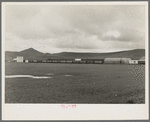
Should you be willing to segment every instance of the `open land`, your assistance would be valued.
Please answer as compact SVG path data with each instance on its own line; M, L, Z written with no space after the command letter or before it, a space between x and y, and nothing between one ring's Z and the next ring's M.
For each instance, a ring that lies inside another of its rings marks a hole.
M46 79L22 78L23 77L17 78L5 78L5 102L8 103L79 103L84 104L88 103L93 104L107 104L111 103L115 104L127 104L134 103L141 104L145 103L145 65L125 65L115 64L117 65L109 64L70 64L48 63L5 63L5 72L6 76L15 75L25 75L42 76L46 76L51 77Z

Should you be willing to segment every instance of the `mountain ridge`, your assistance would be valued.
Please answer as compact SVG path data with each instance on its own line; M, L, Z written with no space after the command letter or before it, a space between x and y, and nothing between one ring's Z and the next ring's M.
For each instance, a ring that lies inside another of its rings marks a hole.
M24 58L25 59L32 60L36 59L41 60L52 59L50 58L57 59L68 59L81 58L85 59L89 58L93 59L108 58L124 58L139 59L144 56L145 56L145 49L137 49L122 51L115 52L103 53L92 53L88 52L90 53L84 52L86 53L82 52L69 52L53 53L54 54L48 53L43 53L34 49L35 48L31 48L18 52L14 51L14 52L9 51L5 51L5 60L12 60L18 56L23 56Z

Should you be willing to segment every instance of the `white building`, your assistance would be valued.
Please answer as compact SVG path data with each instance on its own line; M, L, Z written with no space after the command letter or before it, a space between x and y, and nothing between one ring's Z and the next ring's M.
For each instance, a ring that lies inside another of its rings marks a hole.
M23 57L21 56L17 56L17 62L23 62Z
M81 59L75 59L75 61L81 61Z
M130 59L129 64L138 64L138 60L131 60Z

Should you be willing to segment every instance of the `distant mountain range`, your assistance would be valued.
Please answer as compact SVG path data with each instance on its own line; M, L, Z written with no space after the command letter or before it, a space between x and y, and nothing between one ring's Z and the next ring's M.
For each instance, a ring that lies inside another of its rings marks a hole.
M139 49L124 51L108 53L80 53L70 52L54 53L56 54L44 53L40 52L32 48L31 48L18 52L14 52L6 51L5 54L5 60L12 60L18 56L22 56L25 58L23 59L31 60L38 59L38 60L55 59L73 59L77 58L86 59L96 59L113 58L124 58L139 59L144 56L145 56L145 49Z

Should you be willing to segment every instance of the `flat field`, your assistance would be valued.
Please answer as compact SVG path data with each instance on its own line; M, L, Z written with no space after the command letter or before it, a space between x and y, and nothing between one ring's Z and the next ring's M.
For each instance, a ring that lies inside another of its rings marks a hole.
M5 78L5 102L8 103L77 103L84 104L88 103L93 104L107 104L111 103L116 104L128 104L133 103L141 104L145 103L145 65L119 65L107 64L109 65L101 64L68 64L46 63L5 63L5 72L6 76L17 75L23 75L42 76L51 77L49 78L45 78L37 79L25 77L9 78Z

